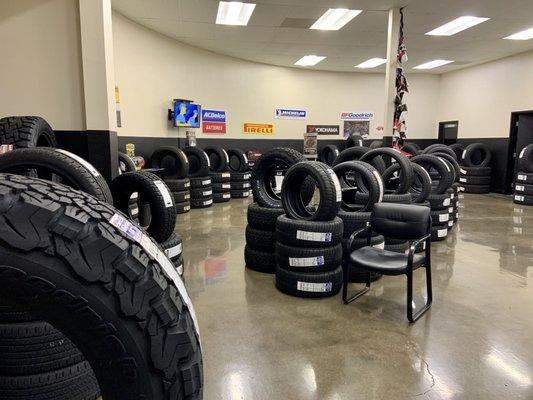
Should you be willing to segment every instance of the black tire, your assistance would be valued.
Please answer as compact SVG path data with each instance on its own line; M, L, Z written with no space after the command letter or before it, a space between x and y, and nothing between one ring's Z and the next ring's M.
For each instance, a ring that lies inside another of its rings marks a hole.
M189 200L191 197L190 191L186 190L188 191L172 192L172 194L174 201L175 204L178 203L184 202Z
M383 142L378 140L375 140L370 143L368 147L370 148L368 149L373 149L383 147Z
M276 268L276 288L287 295L306 298L317 298L330 297L336 295L342 287L342 269L339 265L338 268L330 271L320 272L302 272L290 271L280 267Z
M136 166L132 159L126 154L121 152L118 152L118 156L119 168L120 173L128 172L132 172L136 171Z
M187 202L177 203L175 205L176 214L181 214L189 212L191 208L190 201L185 201Z
M165 182L171 191L172 192L188 191L190 188L190 182L189 178L184 178L182 179L165 179Z
M519 204L533 206L533 196L516 194L516 192L513 197L513 202L517 204Z
M413 171L413 181L409 191L413 203L421 203L425 201L429 195L431 191L431 179L428 172L421 166L415 163L412 163ZM400 166L398 163L394 163L386 169L382 176L383 181L386 187L388 182L392 177L395 172L400 170Z
M230 191L226 191L228 192L220 192L214 193L212 194L213 202L214 203L222 203L229 202L231 199L231 195Z
M356 161L360 160L363 155L370 151L370 148L362 146L348 148L342 151L334 161L333 166L335 166L341 163L349 161ZM371 161L371 165L375 167L381 175L385 171L386 167L385 161L381 157L377 157Z
M436 155L437 153L440 154L446 154L456 161L458 160L456 155L454 151L452 150L447 146L443 144L442 145L431 148L428 149L430 150L424 151L424 154L431 154Z
M471 185L484 185L486 186L491 184L491 176L468 176L467 175L459 177L459 182L462 186L464 184Z
M334 171L328 166L322 163L314 161L296 163L288 170L284 178L281 191L281 196L282 204L287 216L294 219L299 219L311 221L329 221L336 217L339 210L342 198L342 193L339 181ZM320 193L320 198L318 206L314 212L310 211L306 204L302 198L301 194L304 190L308 176L313 179Z
M43 118L36 116L13 116L0 119L0 145L13 145L14 149L38 147L49 147L53 148L57 147L57 141L54 132L50 126Z
M110 206L84 193L51 182L12 175L1 175L0 180L0 204L11 206L0 208L0 219L4 227L0 232L0 294L11 302L24 305L37 317L44 319L63 333L80 349L92 367L104 398L121 400L166 398L202 399L202 359L196 320L191 302L180 278L176 276L172 264L156 244ZM4 377L0 386L26 390L35 386L31 377ZM47 378L39 378L40 385L46 381L48 390L55 390ZM52 374L63 381L67 373L57 371ZM68 383L71 390L79 385L71 379ZM78 371L81 383L89 381ZM58 399L55 393L45 398ZM39 216L29 221L27 215ZM0 393L0 398L6 399L5 393Z
M402 151L409 153L413 156L415 156L421 153L419 146L414 143L404 143L404 144L402 147Z
M276 258L278 267L291 271L308 272L320 272L333 270L338 268L342 260L342 246L340 243L334 246L314 248L308 248L288 246L278 242L275 247Z
M521 170L525 172L532 173L533 173L533 144L529 144L523 148L519 154L518 164Z
M442 153L438 151L437 151L433 153L432 154L442 158L446 161L452 166L454 173L454 182L458 182L459 178L461 174L460 170L460 166L456 159L447 153ZM453 152L452 150L449 151Z
M348 237L354 232L364 227L369 223L371 216L371 212L351 212L340 210L337 216L343 221L343 236Z
M455 143L448 146L454 152L456 156L456 160L459 162L462 161L462 155L465 148L466 147L462 144L458 143Z
M228 181L227 183L212 183L211 188L212 186L213 193L225 193L230 191L231 189L231 185Z
M255 164L251 174L250 181L254 200L264 207L279 208L283 207L279 195L274 192L270 184L271 173L278 168L282 167L287 169L299 162L305 161L305 157L297 151L289 148L274 148L262 154ZM309 181L302 193L303 200L310 200L314 191L314 187L313 183Z
M220 173L228 171L229 157L228 153L220 146L209 146L204 148L204 151L207 155L210 161L210 172L216 172Z
M277 220L276 227L277 240L283 244L291 246L308 247L316 247L333 246L340 242L343 234L343 223L341 219L337 217L331 221L316 221L296 220L290 219L285 215L280 215Z
M319 161L331 166L332 165L339 154L340 153L338 147L334 145L326 145L319 151L318 155L318 159Z
M262 207L257 203L252 203L248 206L247 213L247 221L249 226L256 229L266 230L274 232L276 229L276 221L279 216L284 214L284 210L281 208L274 208Z
M274 252L266 252L255 250L246 245L244 249L244 254L245 264L246 268L259 272L265 273L274 274L276 269L276 260Z
M242 150L238 149L228 149L227 152L229 159L228 166L231 172L238 172L242 173L248 171L249 169L248 159L246 155Z
M208 176L203 176L199 177L191 177L190 180L190 186L191 190L196 189L200 189L208 187L210 188L212 183L211 178Z
M161 244L161 248L163 249L166 256L173 262L177 260L181 256L182 252L182 239L177 233L173 233L169 239Z
M246 198L253 194L251 190L231 190L230 192L231 198Z
M39 320L28 312L28 308L24 307L19 304L6 304L0 300L0 322L25 322Z
M432 221L432 225L437 226L435 225L439 225L446 224L449 220L449 209L443 209L441 210L432 210L430 213Z
M432 144L424 148L421 152L421 154L429 154L435 149L443 147L447 147L447 146L441 143L434 143L436 144Z
M190 207L193 209L207 208L212 206L213 202L213 200L212 196L208 196L210 197L205 197L198 199L191 199L190 202Z
M515 194L522 195L533 195L533 185L529 184L515 184Z
M249 182L250 181L232 181L230 184L230 189L233 190L251 190L251 186Z
M246 226L245 235L246 245L251 248L255 250L266 252L274 252L276 244L276 236L274 231L263 230L254 228L248 225Z
M212 183L229 183L231 179L231 175L233 175L229 172L211 172L210 171L209 176L211 179Z
M521 171L517 173L516 178L516 183L525 184L533 184L533 173L529 173Z
M490 149L485 145L481 143L474 143L469 145L464 149L461 160L461 164L467 167L489 167L491 163L491 159L492 157Z
M88 363L84 361L74 365L53 371L39 374L23 376L0 376L0 398L4 400L96 400L100 395L98 383Z
M431 231L431 242L440 241L441 241L445 240L448 234L447 224L443 225L437 226L432 226Z
M120 175L113 180L111 184L111 190L113 195L115 208L126 214L128 211L129 200L133 192L139 192L139 203L142 205L149 205L151 215L150 222L146 229L149 235L153 237L159 243L166 241L171 235L174 229L176 221L176 217L175 204L170 191L164 182L155 175L150 173L149 172L130 172Z
M355 180L359 188L365 188L367 194L368 194L366 203L360 204L355 204L347 202L349 196L342 196L342 201L341 208L346 211L359 212L364 212L371 211L375 203L378 203L382 201L384 194L384 188L383 183L378 171L371 165L361 161L352 161L350 162L345 162L335 165L333 169L339 180L345 187L344 191L348 191L346 178L347 174L355 174Z
M351 134L346 140L346 148L356 147L360 147L363 146L363 140L362 136L355 134Z
M490 185L480 185L462 184L463 191L464 193L481 194L486 194L490 193Z
M441 194L445 192L454 182L455 174L452 167L444 160L434 155L428 154L422 154L411 158L412 162L420 165L424 168L429 172L433 170L437 172L439 176L438 181L436 185L432 187L431 194Z
M184 152L177 147L173 146L163 146L154 151L150 158L150 166L153 168L165 168L164 177L165 181L170 180L181 180L188 177L189 171L189 162Z
M451 196L447 193L443 193L445 194L430 194L427 199L430 205L431 210L438 210L447 209L451 204Z
M251 178L251 173L249 172L231 172L231 176L230 181L233 182L244 182L242 181L248 182Z
M187 147L183 149L183 151L188 159L189 167L189 177L204 177L209 175L210 169L210 160L207 154L201 149L197 147ZM192 179L191 184L192 186Z
M213 193L211 186L205 186L207 187L196 189L191 189L190 194L190 199L194 200L198 200L206 198L211 198Z
M74 344L60 332L44 321L13 322L7 323L0 321L0 375L32 375L51 371L67 367L84 361L84 357Z
M463 176L491 176L491 167L468 167L460 165L460 175Z
M366 162L372 163L372 161L379 157L383 158L383 156L389 157L396 161L400 166L399 183L396 192L398 194L402 194L407 193L412 184L413 178L413 168L408 158L399 152L391 148L379 148L371 150L363 155L360 160Z
M89 163L76 155L60 149L44 148L26 148L10 152L0 155L0 173L8 173L23 174L27 171L41 167L46 170L44 179L51 178L50 172L60 177L63 184L82 191L96 197L98 200L113 204L113 199L108 185L100 173Z

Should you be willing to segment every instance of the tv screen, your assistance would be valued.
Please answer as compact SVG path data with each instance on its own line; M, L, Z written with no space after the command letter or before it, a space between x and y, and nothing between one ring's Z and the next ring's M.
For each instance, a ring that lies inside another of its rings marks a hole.
M201 107L200 105L186 102L174 102L174 127L183 127L200 128L200 123Z

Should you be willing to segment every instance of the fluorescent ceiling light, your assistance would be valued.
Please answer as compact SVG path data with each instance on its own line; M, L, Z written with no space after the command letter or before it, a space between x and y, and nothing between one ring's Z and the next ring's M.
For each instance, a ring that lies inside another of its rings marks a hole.
M309 29L324 30L338 30L340 29L359 14L363 11L361 10L353 10L340 8L336 9L331 8L322 15Z
M525 30L506 37L503 39L514 40L526 40L533 39L533 27L529 29Z
M431 69L436 68L454 62L450 60L434 60L429 62L413 67L415 68L413 69Z
M387 62L387 59L377 58L372 58L355 66L355 68L364 68L362 69L374 68Z
M216 21L216 24L231 25L236 25L243 26L247 25L250 18L257 4L239 2L231 1L232 2L220 1L219 4Z
M462 16L443 25L431 31L426 33L426 35L443 36L450 36L467 29L484 22L491 18L486 18L470 16Z
M303 66L313 66L315 65L326 58L325 56L307 55L297 61L294 65Z

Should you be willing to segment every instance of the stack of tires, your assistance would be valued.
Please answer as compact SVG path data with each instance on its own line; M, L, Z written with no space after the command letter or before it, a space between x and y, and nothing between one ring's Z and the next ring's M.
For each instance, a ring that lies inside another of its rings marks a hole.
M516 176L514 190L515 188L513 199L514 203L526 205L533 205L533 144L529 144L521 150L519 154L518 165L519 171Z
M276 260L277 264L276 275L276 287L283 293L298 297L315 298L330 297L339 292L342 286L342 251L343 221L337 216L342 198L341 186L335 172L328 166L320 162L310 161L298 163L288 169L282 184L281 197L285 214L278 217L276 225ZM314 181L320 193L319 203L313 211L304 200L302 193L306 191L307 180L310 176Z
M187 157L179 148L172 146L165 146L156 150L150 157L150 166L153 168L164 168L162 175L164 181L170 190L174 200L176 213L179 214L185 213L190 211L190 181L188 177L189 169L189 165ZM139 210L141 224L147 213L146 208ZM133 169L126 172L136 171Z
M197 147L186 147L183 151L188 159L189 167L190 191L190 204L193 209L212 207L213 202L212 181L210 175L210 159L205 151Z
M222 203L230 201L231 197L231 187L230 183L231 175L229 171L229 155L222 147L216 146L208 146L203 149L209 158L210 162L210 170L209 175L211 179L213 203Z
M229 149L227 153L229 157L230 183L230 188L231 198L247 198L252 194L250 181L251 175L249 171L248 159L245 153L239 149Z
M363 190L367 193L366 201L361 204L353 204L342 201L340 210L337 216L343 221L342 256L342 260L341 265L344 271L348 266L350 253L355 250L363 247L367 245L367 235L355 233L365 227L369 224L372 210L375 204L382 201L384 194L384 186L380 176L376 169L371 165L361 161L347 161L336 165L333 169L346 192L353 178L360 185L352 190ZM350 268L350 274L348 278L350 282L363 282L366 278L365 272ZM385 246L385 238L372 232L371 242L371 246L382 248ZM374 281L382 276L373 272L370 279ZM350 237L355 234L353 238Z
M461 186L460 190L469 193L484 194L490 192L491 176L491 153L489 148L485 145L481 143L474 143L467 146L462 153L461 165L459 182Z
M431 211L432 224L431 237L431 241L444 241L448 234L448 223L450 219L450 207L452 207L452 197L454 197L454 189L451 189L455 179L455 172L452 164L443 158L431 153L424 153L411 158L411 162L419 165L425 169L433 178L431 184L431 191L427 198Z
M262 154L255 164L251 174L250 180L255 202L249 205L247 211L246 243L244 254L246 268L260 272L274 274L276 269L275 247L276 241L275 235L277 218L284 213L281 200L271 186L274 169L280 165L286 168L305 160L302 154L292 149L284 148L274 148ZM233 169L238 168L239 160L233 160ZM312 187L310 192L306 194L306 199L311 199L312 194Z

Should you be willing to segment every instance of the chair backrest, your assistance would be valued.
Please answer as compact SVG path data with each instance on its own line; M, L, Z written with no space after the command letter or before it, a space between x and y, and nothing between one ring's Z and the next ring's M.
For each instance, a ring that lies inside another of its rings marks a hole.
M372 229L383 236L396 239L413 240L421 237L429 233L431 229L431 221L430 208L423 206L406 204L390 203L375 203L371 218L371 223Z

